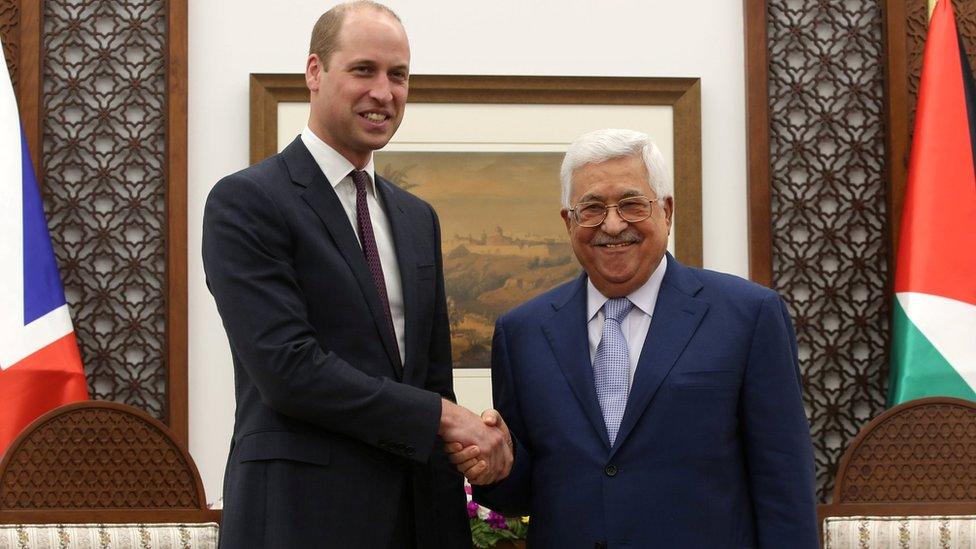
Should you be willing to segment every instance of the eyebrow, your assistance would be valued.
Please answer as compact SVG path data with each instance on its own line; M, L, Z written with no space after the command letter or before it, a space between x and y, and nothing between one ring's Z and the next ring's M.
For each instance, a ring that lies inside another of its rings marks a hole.
M587 193L579 198L578 203L587 202L605 202L604 196L593 193ZM632 189L631 190L627 190L622 193L619 198L622 199L638 196L645 196L643 192Z
M349 68L365 65L373 67L378 67L379 63L376 61L367 57L368 58L359 58L349 61L346 66ZM401 70L399 71L409 72L409 64L401 64L390 67L390 70Z

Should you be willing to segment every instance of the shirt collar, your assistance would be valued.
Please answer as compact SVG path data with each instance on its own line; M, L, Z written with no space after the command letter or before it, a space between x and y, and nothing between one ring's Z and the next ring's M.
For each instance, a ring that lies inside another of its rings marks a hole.
M355 169L351 162L322 140L306 125L301 134L301 139L312 155L314 159L327 179L334 188ZM370 154L370 158L364 169L370 177L372 194L376 197L374 157Z
M647 315L652 317L654 308L665 273L667 266L667 259L665 254L656 268L644 284L626 297L639 309ZM587 281L587 322L592 321L608 300L593 284L588 276Z

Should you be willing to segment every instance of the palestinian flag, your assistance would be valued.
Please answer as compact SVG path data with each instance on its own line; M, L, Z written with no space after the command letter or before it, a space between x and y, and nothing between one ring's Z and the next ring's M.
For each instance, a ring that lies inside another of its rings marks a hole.
M939 0L931 18L925 48L895 278L889 406L926 396L949 396L976 400L976 176L973 169L976 152L976 106L972 74L957 29L950 0Z

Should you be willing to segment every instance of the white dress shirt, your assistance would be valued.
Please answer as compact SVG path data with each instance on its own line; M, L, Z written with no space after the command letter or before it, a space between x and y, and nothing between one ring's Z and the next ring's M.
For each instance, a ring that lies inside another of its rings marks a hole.
M621 323L621 328L628 345L630 364L629 384L632 384L642 348L651 323L653 312L667 265L666 255L644 284L626 297L635 305ZM588 334L591 364L595 361L597 348L602 337L605 317L603 307L608 299L593 284L588 278L587 285L587 306Z
M363 170L369 175L371 184L367 189L367 205L381 263L393 323L402 364L405 360L405 338L403 298L400 274L391 227L376 190L374 162L372 156ZM352 163L314 134L307 125L302 131L301 139L334 189L357 236L357 241L360 245L356 208L356 188L350 174L355 168Z

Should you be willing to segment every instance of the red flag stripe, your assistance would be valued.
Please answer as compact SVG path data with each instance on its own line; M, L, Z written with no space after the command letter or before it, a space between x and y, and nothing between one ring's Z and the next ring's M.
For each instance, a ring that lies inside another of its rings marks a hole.
M902 226L895 282L895 292L917 292L941 296L976 305L976 175L964 82L964 71L951 2L943 0L938 4L930 22L924 57Z
M32 421L50 410L71 402L87 400L88 396L85 375L78 367L81 362L74 333L69 333L0 373L0 401L3 405L0 423L0 454L20 431Z

